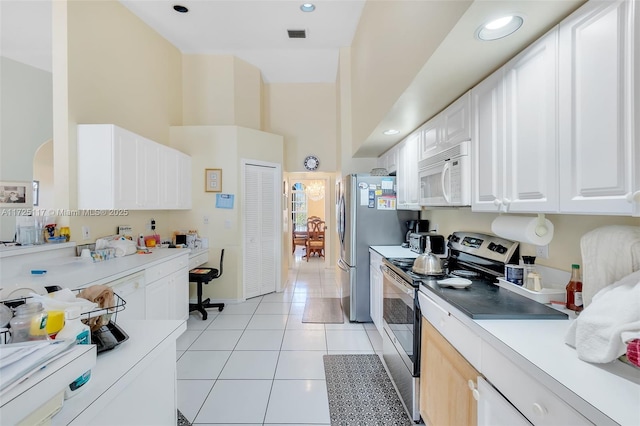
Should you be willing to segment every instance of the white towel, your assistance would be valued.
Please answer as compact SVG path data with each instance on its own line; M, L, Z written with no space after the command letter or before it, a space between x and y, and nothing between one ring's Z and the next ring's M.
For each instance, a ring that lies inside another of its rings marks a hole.
M636 271L617 282L600 290L593 298L592 303L582 311L578 317L571 325L565 339L566 343L576 348L578 356L581 360L596 363L608 363L626 353L626 340L640 332L640 271Z
M582 295L585 308L590 304L593 296L605 287L640 269L640 227L634 226L613 225L598 228L585 234L581 239L583 286Z

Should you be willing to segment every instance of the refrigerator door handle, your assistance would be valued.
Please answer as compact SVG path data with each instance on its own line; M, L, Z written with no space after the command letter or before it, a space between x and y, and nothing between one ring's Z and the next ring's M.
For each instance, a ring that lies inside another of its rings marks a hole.
M341 259L343 258L339 258L337 264L340 269L345 272L349 272L349 268L347 264Z

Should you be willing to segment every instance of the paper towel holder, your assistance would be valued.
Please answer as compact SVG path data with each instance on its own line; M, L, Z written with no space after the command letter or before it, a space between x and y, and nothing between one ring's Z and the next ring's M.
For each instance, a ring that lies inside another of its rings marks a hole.
M548 231L548 230L545 219L545 215L543 214L537 214L538 219L537 222L535 229L535 234L540 237L547 235Z

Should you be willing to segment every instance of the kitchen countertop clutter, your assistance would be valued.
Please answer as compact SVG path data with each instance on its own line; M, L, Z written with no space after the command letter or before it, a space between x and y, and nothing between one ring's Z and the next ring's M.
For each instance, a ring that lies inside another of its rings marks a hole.
M98 418L102 424L176 424L176 340L186 329L185 319L188 315L188 268L208 262L208 249L193 250L155 248L146 253L120 257L101 262L76 256L75 243L21 247L0 252L0 300L28 297L30 293L47 294L47 287L59 287L68 292L72 289L112 288L115 298L124 300L125 308L117 313L117 325L127 334L127 339L112 349L97 354L95 345L80 345L62 354L60 358L49 361L46 368L30 373L20 382L0 392L1 424L35 423L51 418L52 424L94 424ZM64 388L89 369L92 377L73 398L64 400ZM46 271L40 274L31 274L33 270Z
M457 307L454 299L449 300L443 292L455 293L456 299L467 295L473 297L473 292L468 289L436 288L422 288L419 294L422 314L427 320L436 321L434 325L467 360L514 405L534 424L550 424L553 420L552 414L535 418L540 414L529 406L518 406L523 403L517 396L512 400L508 394L526 394L528 384L515 379L519 373L533 381L531 386L544 394L555 395L567 406L577 413L575 418L601 425L608 424L635 425L640 424L640 370L618 361L607 364L593 364L578 359L575 349L565 344L566 333L576 317L574 313L563 308L555 308L566 315L565 319L491 319L473 318ZM415 258L416 254L407 249L395 246L374 246L370 248L385 258ZM503 372L509 370L510 366L514 369L509 380L505 380ZM469 339L460 340L463 333L454 331L468 330ZM509 291L497 286L493 291L497 293ZM459 324L453 329L446 317ZM447 336L447 328L451 334Z

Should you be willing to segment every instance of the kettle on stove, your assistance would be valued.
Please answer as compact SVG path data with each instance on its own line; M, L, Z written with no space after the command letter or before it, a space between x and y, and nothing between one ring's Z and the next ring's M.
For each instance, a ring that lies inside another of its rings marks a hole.
M426 245L424 253L418 256L415 260L413 264L412 271L418 274L432 276L440 276L444 275L441 259L439 258L431 252L431 247L430 240L428 237L426 240Z

